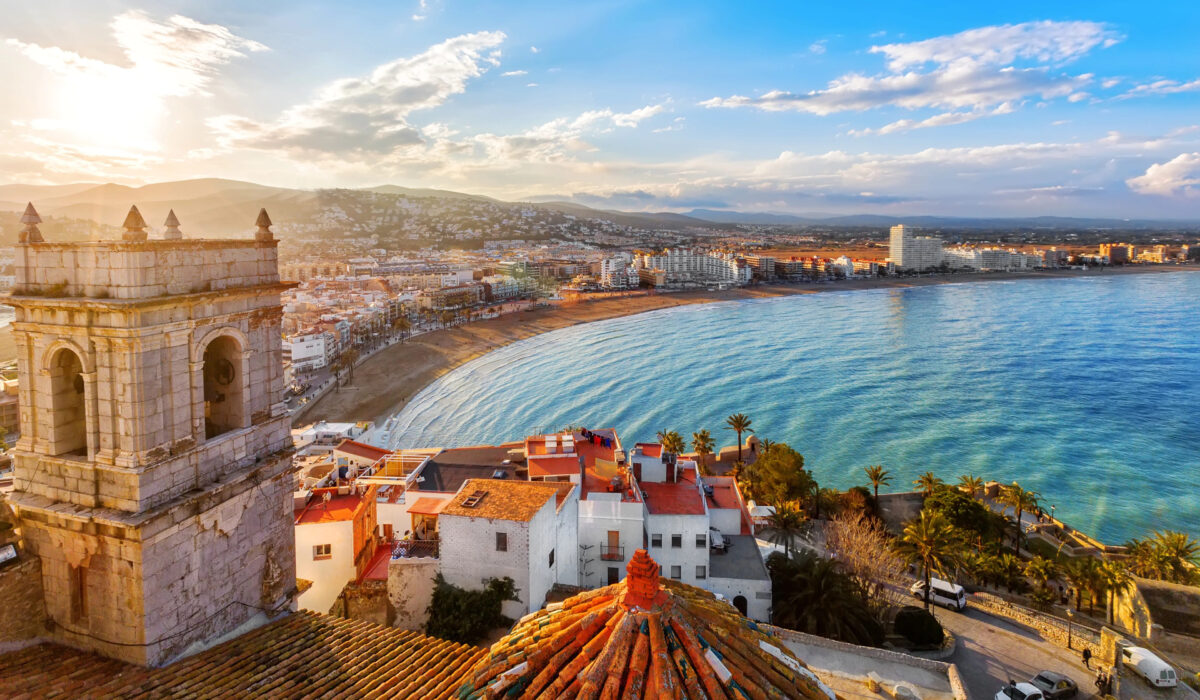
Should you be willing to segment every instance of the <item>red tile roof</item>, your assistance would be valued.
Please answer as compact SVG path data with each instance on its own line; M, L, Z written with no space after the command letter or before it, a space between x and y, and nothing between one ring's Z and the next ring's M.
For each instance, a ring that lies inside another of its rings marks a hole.
M375 497L374 489L369 489L363 494L355 494L352 486L349 494L337 494L337 488L319 489L314 490L314 494L305 506L295 512L295 524L301 524L346 521L352 520L367 500ZM326 502L323 497L324 493L330 493L330 500Z
M442 516L461 516L527 522L532 519L552 497L558 507L575 486L571 484L506 480L472 479L465 482L459 492L442 510ZM484 494L475 506L466 505L478 491Z
M53 644L43 644L0 656L0 698L195 698L291 698L313 696L345 698L388 697L415 698L446 698L460 686L468 670L485 654L485 650L401 630L303 611L290 615L200 653L162 668L145 668Z
M529 477L561 476L579 475L581 471L581 460L579 454L568 454L564 455L531 457L527 462Z
M345 439L336 446L335 451L344 453L370 460L374 462L385 457L391 453L391 451L349 439Z
M662 482L638 482L645 496L646 509L653 515L665 514L670 515L703 515L706 511L700 492L694 481L682 481L674 483Z
M635 698L803 698L826 700L835 695L780 641L707 591L659 577L659 566L640 549L627 566L628 576L620 583L585 592L545 608L523 619L478 662L458 692L457 697Z
M422 515L438 515L446 506L450 502L449 499L441 499L429 497L419 497L409 508L407 512L411 515L413 514Z

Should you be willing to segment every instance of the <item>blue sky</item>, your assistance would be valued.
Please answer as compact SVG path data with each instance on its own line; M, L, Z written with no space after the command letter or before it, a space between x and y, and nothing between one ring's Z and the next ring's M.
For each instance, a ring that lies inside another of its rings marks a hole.
M938 7L898 3L468 2L461 0L404 0L400 2L68 2L8 3L0 33L0 69L7 79L0 105L0 180L7 182L148 181L215 176L297 187L362 186L385 183L448 188L512 199L564 198L612 208L679 211L697 207L799 212L986 215L1029 214L1195 218L1200 210L1200 53L1195 48L1200 9L1196 3L963 3Z

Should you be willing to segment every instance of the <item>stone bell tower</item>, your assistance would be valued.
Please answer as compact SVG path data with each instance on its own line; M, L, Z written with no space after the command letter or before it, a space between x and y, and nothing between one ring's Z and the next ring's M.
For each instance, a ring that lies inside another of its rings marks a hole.
M40 218L30 204L15 253L14 324L20 379L21 436L14 451L15 491L11 494L29 551L40 557L50 636L57 641L135 663L155 666L246 623L289 609L295 590L289 420L282 400L281 315L277 244L266 224L252 241L184 239L173 211L168 218L166 240L148 240L142 215L132 207L119 242L46 243L37 229Z

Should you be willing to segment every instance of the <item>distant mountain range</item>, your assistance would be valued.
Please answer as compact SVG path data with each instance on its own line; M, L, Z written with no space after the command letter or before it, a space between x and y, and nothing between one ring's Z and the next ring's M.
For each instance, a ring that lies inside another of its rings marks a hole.
M308 223L317 219L327 207L322 195L329 190L303 190L266 186L242 181L212 178L159 183L136 187L113 184L82 183L50 186L13 184L0 186L0 211L20 212L32 200L43 217L51 216L90 220L103 224L120 225L131 204L136 204L148 223L157 226L173 208L187 233L190 229L209 237L249 232L259 208L266 207L276 223ZM587 219L607 220L620 225L651 229L718 229L733 225L884 228L901 222L916 228L1003 229L1174 229L1200 226L1200 221L1168 221L1054 217L985 218L926 216L838 215L825 213L793 214L696 209L683 213L657 212L631 212L597 209L565 200L528 203L504 202L488 197L444 190L385 185L348 191L409 197L481 202L551 210Z

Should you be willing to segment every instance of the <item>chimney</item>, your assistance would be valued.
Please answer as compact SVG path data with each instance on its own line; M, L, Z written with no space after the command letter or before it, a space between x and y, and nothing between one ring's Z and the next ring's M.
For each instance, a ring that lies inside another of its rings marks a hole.
M144 219L135 205L131 208L124 222L123 227L127 230L122 236L123 241L141 242L147 240L147 235L145 229L147 225Z
M44 240L37 225L42 222L42 220L31 202L29 202L20 220L25 225L19 235L19 243L42 243Z
M269 241L273 240L273 235L270 229L272 222L265 208L261 208L256 221L257 231L254 238L258 241Z
M182 239L182 233L179 227L180 223L173 210L171 208L164 223L165 229L162 236L162 240L178 240Z

